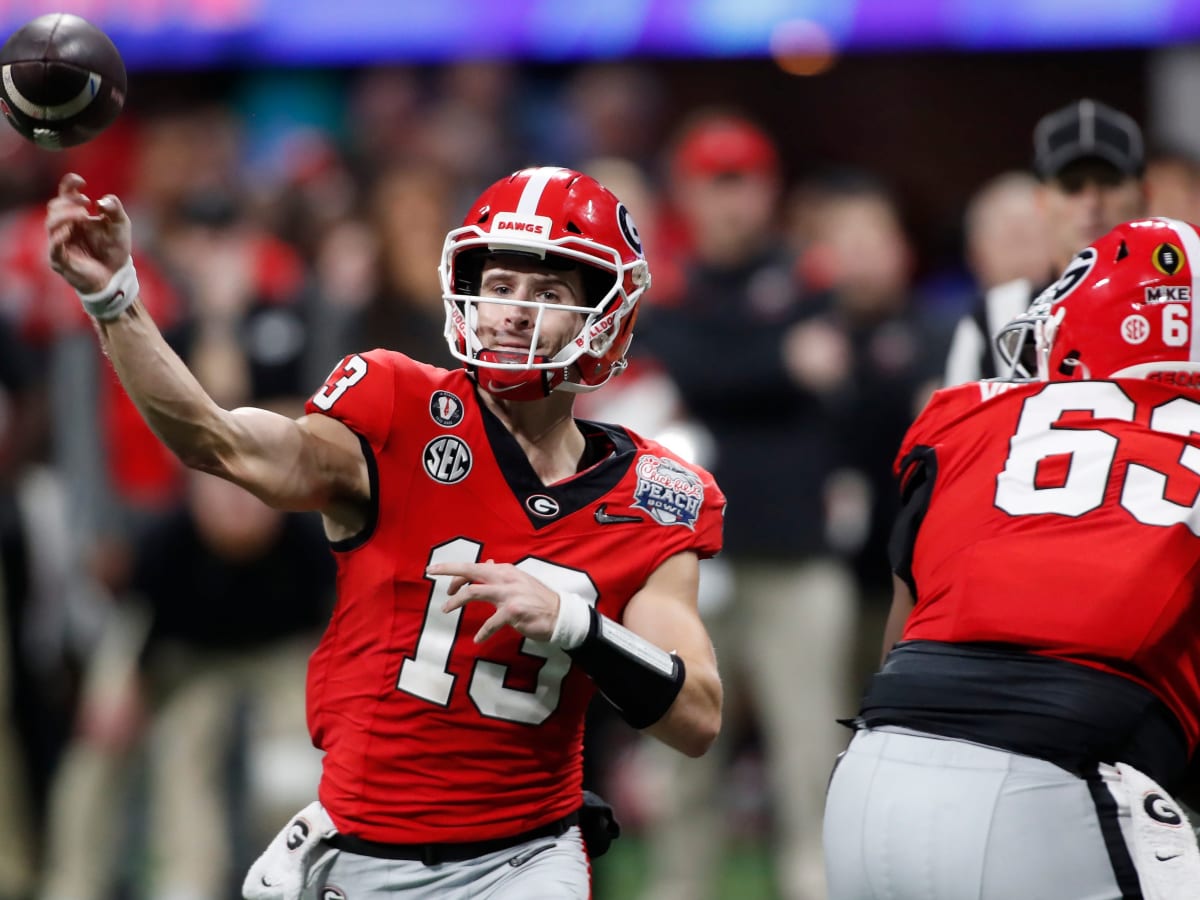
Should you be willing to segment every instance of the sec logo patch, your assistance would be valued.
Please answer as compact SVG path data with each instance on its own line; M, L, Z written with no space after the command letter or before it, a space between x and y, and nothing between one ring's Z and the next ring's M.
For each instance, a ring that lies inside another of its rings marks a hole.
M455 484L461 481L469 474L472 464L472 454L467 444L456 436L445 435L431 440L423 449L423 465L429 477L442 484Z

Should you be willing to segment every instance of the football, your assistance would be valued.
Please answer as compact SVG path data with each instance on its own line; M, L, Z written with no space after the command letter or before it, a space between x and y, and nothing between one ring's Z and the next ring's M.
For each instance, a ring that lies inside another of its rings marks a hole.
M126 71L120 53L106 34L81 17L66 13L52 13L35 18L12 34L0 49L0 111L20 134L44 148L54 150L81 144L96 136L115 120L124 105L127 87Z

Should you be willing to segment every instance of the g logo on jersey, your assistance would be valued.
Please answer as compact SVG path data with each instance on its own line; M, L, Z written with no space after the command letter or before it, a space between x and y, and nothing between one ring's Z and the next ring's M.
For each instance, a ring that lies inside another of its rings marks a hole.
M466 477L472 467L472 454L466 443L457 437L446 435L431 440L423 449L423 464L428 475L435 481L445 484L456 484Z
M300 847L308 837L310 833L310 825L304 818L298 818L289 825L285 841L287 847L289 851L294 851Z
M553 518L559 514L560 510L560 505L554 498L543 494L536 494L528 497L525 502L526 508L535 515L544 518Z
M454 427L462 421L464 416L464 406L461 400L453 393L439 389L432 394L430 401L430 415L437 424L443 427Z

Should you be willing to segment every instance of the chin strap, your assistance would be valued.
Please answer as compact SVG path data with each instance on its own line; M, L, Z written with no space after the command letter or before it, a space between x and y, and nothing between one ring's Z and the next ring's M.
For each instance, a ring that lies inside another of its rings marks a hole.
M537 400L546 397L559 385L567 380L570 366L552 369L531 369L513 370L471 365L469 369L481 388L499 399L521 401ZM512 362L512 354L489 350L481 350L476 358L485 362ZM550 361L545 357L538 356L533 358L532 362L542 364Z

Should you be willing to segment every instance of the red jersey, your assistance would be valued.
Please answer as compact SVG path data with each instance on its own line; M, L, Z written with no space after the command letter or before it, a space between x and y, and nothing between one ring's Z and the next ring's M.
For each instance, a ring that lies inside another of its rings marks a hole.
M626 430L580 421L591 446L610 450L579 475L551 486L542 485L510 432L479 400L466 370L444 371L387 350L346 357L306 408L339 419L359 435L367 456L376 515L362 535L334 546L338 567L338 601L326 632L310 663L307 690L309 728L316 746L325 751L320 798L339 829L369 840L396 843L461 842L507 836L561 817L579 806L582 786L582 732L593 683L563 651L506 629L480 646L472 638L495 608L478 602L447 614L441 611L451 578L424 575L432 562L493 560L516 565L557 590L578 593L615 621L659 564L685 550L707 558L720 550L724 498L709 474Z
M912 549L911 576L917 602L904 630L903 640L1006 643L1129 678L1155 693L1177 717L1193 750L1200 732L1200 396L1147 381L1125 380L1020 385L969 383L938 392L907 434L896 464L906 490L929 492Z

